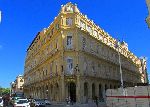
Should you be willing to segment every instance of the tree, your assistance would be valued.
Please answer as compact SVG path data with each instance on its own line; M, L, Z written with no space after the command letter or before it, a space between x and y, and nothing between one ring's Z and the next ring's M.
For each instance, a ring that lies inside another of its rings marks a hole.
M0 87L0 96L2 96L2 90L3 90L1 86Z
M2 96L6 94L9 94L10 92L10 88L2 88L0 85L0 96Z
M9 94L10 92L10 88L3 88L2 94L5 95L5 94Z

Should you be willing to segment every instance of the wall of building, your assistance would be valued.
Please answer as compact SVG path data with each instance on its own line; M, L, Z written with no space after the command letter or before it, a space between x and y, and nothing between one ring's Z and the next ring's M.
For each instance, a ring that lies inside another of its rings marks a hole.
M54 20L49 27L45 29L38 33L33 41L27 50L27 54L25 64L25 69L24 76L25 82L24 86L25 96L29 97L40 98L47 98L54 101L65 101L65 98L70 96L71 92L70 91L71 84L75 89L76 102L86 102L89 98L91 101L93 97L96 96L103 98L105 97L105 90L108 88L116 88L120 86L120 77L118 57L118 51L115 46L117 41L113 38L107 33L99 27L94 24L94 22L88 19L87 16L81 14L75 5L69 3L62 7L61 12ZM144 75L142 75L142 68L140 59L128 50L127 44L123 42L119 47L119 52L121 56L121 60L123 73L123 78L126 86L130 86L140 82L144 82ZM88 90L84 90L86 86ZM100 90L101 85L101 92Z

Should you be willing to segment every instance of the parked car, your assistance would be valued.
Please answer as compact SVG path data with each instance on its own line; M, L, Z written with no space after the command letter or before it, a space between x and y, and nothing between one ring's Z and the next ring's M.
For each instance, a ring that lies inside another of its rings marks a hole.
M3 107L3 100L1 96L0 99L0 107Z
M46 107L47 105L51 105L50 101L46 99L35 99L34 102L36 107Z
M51 105L51 103L48 99L44 99L46 105Z
M29 101L26 99L18 99L18 100L14 105L14 107L30 107Z
M11 99L13 103L15 103L20 99L22 98L20 97L12 97Z
M36 99L34 100L35 106L36 107L45 107L45 101L41 99Z

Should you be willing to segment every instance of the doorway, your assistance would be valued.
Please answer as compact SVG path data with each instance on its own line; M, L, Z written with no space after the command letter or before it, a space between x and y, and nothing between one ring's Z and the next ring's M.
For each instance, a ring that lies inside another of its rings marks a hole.
M70 96L70 100L74 102L76 102L76 84L74 82L70 82L68 85L68 95Z

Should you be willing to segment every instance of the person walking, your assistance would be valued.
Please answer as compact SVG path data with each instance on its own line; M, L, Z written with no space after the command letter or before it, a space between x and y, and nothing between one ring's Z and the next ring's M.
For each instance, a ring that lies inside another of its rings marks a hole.
M96 107L98 107L98 97L96 95L95 98Z

